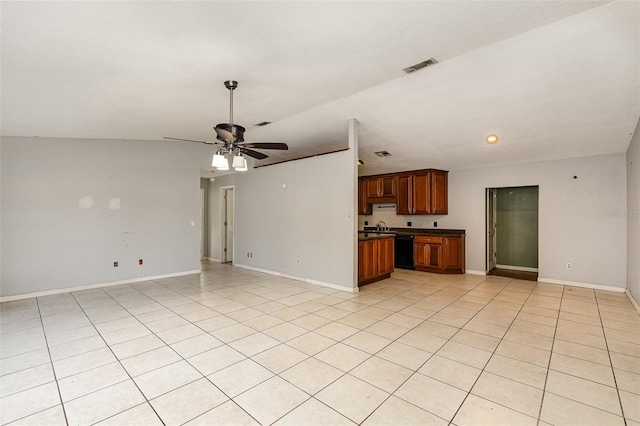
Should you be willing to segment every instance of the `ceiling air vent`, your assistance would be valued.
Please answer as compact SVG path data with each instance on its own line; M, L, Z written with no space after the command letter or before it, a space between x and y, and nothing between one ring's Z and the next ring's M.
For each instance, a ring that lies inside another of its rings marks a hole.
M374 152L377 156L382 157L387 157L392 155L387 151L385 150L386 151L382 151Z
M402 70L407 73L411 73L418 70L435 64L438 63L434 58L430 58L430 59L424 61L406 68Z
M265 126L272 123L273 122L266 121L261 122L254 125L257 127L260 127Z

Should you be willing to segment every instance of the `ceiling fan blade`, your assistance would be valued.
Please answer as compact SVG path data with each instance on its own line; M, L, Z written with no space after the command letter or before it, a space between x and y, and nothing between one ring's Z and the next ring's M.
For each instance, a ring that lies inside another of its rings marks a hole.
M219 144L216 142L202 141L186 139L178 138L167 137L163 137L163 139L173 140L180 141L185 141L197 143L212 144Z
M263 142L257 142L255 143L247 143L237 144L242 146L242 147L262 149L284 150L288 150L288 145L285 143Z
M240 150L242 153L259 160L267 158L269 156L260 152L249 149L240 146Z

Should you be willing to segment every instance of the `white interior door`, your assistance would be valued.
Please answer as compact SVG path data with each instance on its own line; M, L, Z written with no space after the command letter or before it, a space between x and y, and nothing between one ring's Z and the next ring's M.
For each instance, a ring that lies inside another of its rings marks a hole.
M223 259L224 262L233 262L233 253L234 231L234 188L226 188L224 196L224 202L225 206L224 211L224 238L225 242L224 246Z
M487 271L490 271L496 267L497 245L496 231L497 231L496 223L497 219L497 190L494 188L487 188L486 209L486 219L487 239L486 237L487 245Z

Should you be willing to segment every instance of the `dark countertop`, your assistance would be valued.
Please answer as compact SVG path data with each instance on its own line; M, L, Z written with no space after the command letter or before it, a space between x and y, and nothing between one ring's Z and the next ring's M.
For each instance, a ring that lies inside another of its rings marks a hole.
M358 236L358 240L360 241L376 239L391 238L395 238L395 234L390 232L383 232L361 231L357 231L359 232Z
M387 228L389 229L381 232L382 233L402 235L423 235L427 236L432 235L465 235L465 230L455 229L433 228L428 229L422 228ZM376 232L376 227L364 226L365 231L358 231L361 232Z

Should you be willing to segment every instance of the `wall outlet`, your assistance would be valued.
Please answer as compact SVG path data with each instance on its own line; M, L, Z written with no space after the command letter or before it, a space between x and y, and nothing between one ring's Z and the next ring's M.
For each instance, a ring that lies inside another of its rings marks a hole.
M411 227L412 226L412 222L408 221L407 223L407 227Z
M300 259L297 259L296 263L299 264L301 263Z
M434 228L437 227L437 222L434 221Z
M139 259L139 265L143 265L143 259Z
M368 225L368 221L364 221L364 225L367 226Z
M572 263L567 263L566 266L566 268L570 270L571 268L572 270Z
M114 267L118 267L118 262L116 261L114 262L113 263Z

